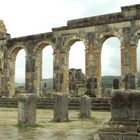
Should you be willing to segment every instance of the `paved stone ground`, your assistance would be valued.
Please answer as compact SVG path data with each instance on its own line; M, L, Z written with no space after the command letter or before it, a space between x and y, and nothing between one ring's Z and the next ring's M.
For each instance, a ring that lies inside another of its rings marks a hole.
M0 108L0 140L93 140L94 138L94 133L98 128L103 126L105 122L107 122L110 118L110 112L108 111L92 111L91 118L83 119L79 119L78 116L78 110L69 110L69 114L70 122L61 123L51 122L51 121L53 117L53 111L51 110L44 110L38 109L37 112L37 121L38 127L26 128L20 128L16 126L17 124L17 109L13 108Z

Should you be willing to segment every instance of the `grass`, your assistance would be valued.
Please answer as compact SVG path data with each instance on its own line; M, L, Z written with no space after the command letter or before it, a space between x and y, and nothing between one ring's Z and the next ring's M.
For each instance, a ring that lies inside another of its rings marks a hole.
M49 139L50 140L57 139L55 138L59 137L59 139L71 140L76 139L76 140L83 139L88 140L92 138L95 131L96 133L98 129L103 127L104 123L109 121L112 114L108 111L104 110L92 110L91 114L91 118L79 118L78 113L79 115L79 110L69 110L69 121L67 122L55 122L51 121L53 118L53 110L41 109L37 109L36 120L36 124L34 125L22 125L18 124L18 110L15 108L0 108L0 135L2 139L7 140L7 136L11 138L10 140L13 140L18 138L22 140L27 139L25 140L30 140L32 137L32 140L40 139L43 140Z
M36 128L40 127L41 128L45 126L38 124L31 124L33 125L29 124L18 124L14 126L17 126L15 127L22 128Z

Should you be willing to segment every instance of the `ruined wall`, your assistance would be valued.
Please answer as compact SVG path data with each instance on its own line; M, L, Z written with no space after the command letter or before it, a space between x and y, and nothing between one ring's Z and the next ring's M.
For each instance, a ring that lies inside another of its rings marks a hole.
M85 53L86 55L86 77L89 78L93 78L93 77L97 79L98 86L97 91L98 96L101 96L101 52L104 41L110 37L118 37L121 43L121 64L122 80L124 75L128 73L136 74L136 49L138 42L140 38L140 5L136 5L132 6L121 7L121 12L110 14L92 17L85 18L81 19L71 20L67 22L67 26L57 28L53 28L52 32L35 35L24 37L10 39L10 38L6 37L7 39L6 43L2 42L3 46L5 43L4 52L4 65L3 71L5 71L4 78L3 80L5 81L3 87L4 87L3 91L4 95L10 95L11 90L14 95L14 77L12 78L10 77L11 71L15 72L14 64L14 60L11 59L13 54L13 50L17 48L24 48L26 51L26 87L25 87L28 92L34 92L39 95L41 91L41 53L43 46L52 45L54 52L54 74L53 76L54 80L53 86L54 84L54 91L64 92L68 92L69 86L69 72L68 68L69 58L69 50L71 45L78 41L83 41L86 49ZM5 28L1 29L0 27L0 31L7 31Z

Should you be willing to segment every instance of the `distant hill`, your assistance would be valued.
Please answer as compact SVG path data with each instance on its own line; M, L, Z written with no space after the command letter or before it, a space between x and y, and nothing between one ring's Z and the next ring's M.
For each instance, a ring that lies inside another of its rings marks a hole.
M112 88L113 84L113 80L116 78L120 79L122 77L120 76L102 76L101 80L102 78L102 87L105 88ZM46 83L48 88L52 88L53 86L53 78L48 78L50 79L43 79L42 82L43 86L46 81ZM140 72L137 73L138 79L138 84L140 87ZM24 86L24 83L16 83L16 87L23 86Z
M105 88L103 89L108 88L112 88L113 84L113 80L117 78L118 79L120 80L121 76L102 76L101 80L102 78L102 88Z
M46 83L48 88L52 88L53 86L53 78L48 78L50 79L43 79L42 82L43 86L44 84L45 83ZM18 87L22 87L26 85L23 83L16 83L15 86Z

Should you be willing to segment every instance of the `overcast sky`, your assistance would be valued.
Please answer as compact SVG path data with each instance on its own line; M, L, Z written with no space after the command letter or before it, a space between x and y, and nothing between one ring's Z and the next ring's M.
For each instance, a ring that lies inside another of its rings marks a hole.
M140 4L140 0L85 0L0 0L1 7L0 10L0 19L4 20L5 25L6 23L7 32L11 34L11 37L18 37L22 36L47 32L51 31L51 28L55 27L64 26L66 25L67 20L86 17L100 15L104 14L117 12L121 11L120 7L123 6L135 4ZM22 76L21 73L23 71L24 71L23 65L24 63L23 58L25 53L21 51L18 55L17 65L16 70L16 82L19 82L24 81L24 73ZM114 65L114 63L107 61L108 64L104 64L105 68L103 68L104 72L101 74L106 75L110 73L110 71L115 74L120 74L119 69L119 64ZM111 59L118 60L113 62L119 63L120 59L119 61L116 55L113 59L114 54L112 50L112 49L116 47L113 45L114 47L110 46L108 47L104 47L102 48L107 48L105 52L103 53L104 59L104 60ZM44 64L43 77L47 76L52 75L52 70L47 70L49 69L45 66L51 67L46 61L46 65L44 61ZM44 51L45 57L47 52L51 51L46 47ZM109 50L110 52L111 56L105 55L106 51L108 53ZM52 56L44 58L45 60L49 59L48 60L52 59ZM80 48L84 49L81 42L80 43ZM79 63L72 60L74 64ZM84 61L80 61L83 65ZM119 45L119 40L118 43L114 43ZM78 42L77 44L73 45L77 46ZM70 67L74 67L72 66L70 64ZM107 44L109 44L108 42L107 40ZM81 58L81 56L78 57ZM118 48L117 46L116 49ZM119 54L119 49L118 52ZM81 67L84 68L83 66Z

